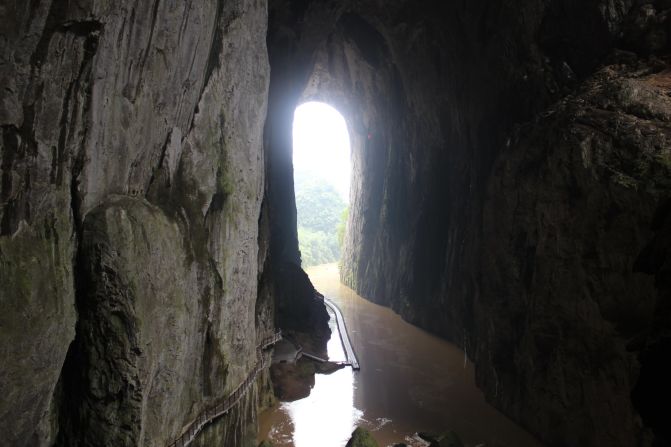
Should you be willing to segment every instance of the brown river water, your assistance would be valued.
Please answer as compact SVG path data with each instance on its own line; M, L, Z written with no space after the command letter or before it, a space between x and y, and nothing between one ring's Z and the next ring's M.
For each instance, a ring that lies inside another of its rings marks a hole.
M259 438L271 440L275 447L344 447L356 425L370 430L381 447L403 442L413 445L423 445L412 437L417 431L440 432L452 429L459 434L467 447L542 447L536 439L486 402L482 393L475 385L473 365L467 361L463 352L455 346L405 322L390 309L368 302L340 283L336 263L306 269L317 290L336 303L342 310L353 346L361 366L361 371L352 371L349 367L328 375L317 375L314 387L309 397L295 402L281 403L261 414ZM344 360L344 352L331 317L333 335L328 345L330 360Z

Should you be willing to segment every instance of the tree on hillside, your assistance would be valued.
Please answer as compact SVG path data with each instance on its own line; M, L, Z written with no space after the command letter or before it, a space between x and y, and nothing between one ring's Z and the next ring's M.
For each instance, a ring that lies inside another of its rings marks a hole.
M341 249L338 239L339 226L343 213L347 206L333 186L322 182L319 179L302 174L296 176L295 185L296 202L298 217L298 235L303 267L335 262L340 258Z

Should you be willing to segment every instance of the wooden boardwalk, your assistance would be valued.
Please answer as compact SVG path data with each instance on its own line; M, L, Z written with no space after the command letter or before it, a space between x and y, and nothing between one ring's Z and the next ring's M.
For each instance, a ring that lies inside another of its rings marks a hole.
M186 447L193 441L203 428L218 418L228 413L246 394L256 380L258 373L267 366L263 357L263 351L278 342L282 338L281 331L265 339L257 347L257 361L254 367L250 372L244 382L239 385L232 393L222 399L219 403L208 409L206 409L193 421L187 425L181 435L174 441L167 446L170 447Z
M341 363L351 366L353 370L360 370L360 366L349 337L344 318L338 306L332 301L325 297L323 297L324 304L332 310L335 315L341 341L346 357L346 361Z

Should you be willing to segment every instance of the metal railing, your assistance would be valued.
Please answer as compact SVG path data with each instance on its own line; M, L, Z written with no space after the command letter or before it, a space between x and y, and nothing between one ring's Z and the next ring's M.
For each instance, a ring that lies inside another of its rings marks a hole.
M340 363L351 366L353 370L359 370L360 366L355 352L349 337L348 331L345 322L344 318L340 309L334 302L327 298L322 297L324 304L332 310L336 318L336 324L337 324L341 342L346 356L346 361Z
M265 339L258 345L256 350L257 356L257 361L254 367L250 372L244 382L240 384L237 388L216 405L201 412L197 418L186 426L186 428L178 438L168 445L168 447L185 447L189 445L203 429L207 425L216 419L228 413L232 408L236 406L245 395L253 383L255 382L259 372L267 366L264 360L262 352L282 339L281 331Z

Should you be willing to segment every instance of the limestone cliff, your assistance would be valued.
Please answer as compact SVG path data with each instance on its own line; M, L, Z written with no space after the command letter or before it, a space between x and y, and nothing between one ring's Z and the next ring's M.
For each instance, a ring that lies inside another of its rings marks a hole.
M661 360L668 352L668 280L668 230L666 212L668 199L666 74L669 24L669 2L528 0L513 2L393 2L278 2L271 6L269 48L281 81L269 94L281 96L283 117L302 99L322 99L334 104L346 115L353 144L354 174L342 279L365 297L393 308L406 319L461 344L477 365L478 379L489 399L550 445L650 445L652 428L660 440L668 436L649 404L655 390L665 390ZM592 133L574 136L570 116L583 117L580 126L593 127ZM271 178L290 178L290 169L279 162L271 166ZM591 153L588 168L578 161L579 149ZM291 209L283 211L288 237L292 226ZM520 127L535 136L533 141L521 140ZM577 186L572 178L590 177ZM563 121L540 119L545 113Z
M0 430L5 444L15 446L166 445L212 402L237 386L256 362L256 342L274 331L275 320L301 331L303 314L323 322L323 309L299 307L312 302L312 286L300 270L291 156L291 121L296 104L307 99L328 100L346 114L353 145L352 205L342 273L345 281L369 299L390 306L408 320L460 344L477 364L477 380L491 401L551 445L648 445L670 439L666 422L651 404L659 393L668 399L669 311L669 67L671 8L667 0L518 0L514 1L240 0L173 1L37 0L0 4L0 306L0 396ZM203 431L195 445L240 445L253 439L253 414L269 388L267 374L233 414Z
M272 330L272 312L257 316L257 284L259 269L258 223L264 183L263 133L269 76L265 37L267 16L265 0L185 2L83 1L55 1L7 2L0 5L0 123L2 127L2 185L0 205L0 351L4 363L0 371L0 428L6 445L166 445L212 400L237 387L254 364L256 340ZM242 442L245 423L235 416L207 432L210 442ZM255 405L245 405L240 412L253 415Z
M409 9L382 15L363 5L358 11L389 49L386 57L372 61L356 39L360 32L344 30L346 76L330 66L339 81L326 84L355 102L365 117L379 117L360 129L354 156L355 179L342 278L365 297L393 308L406 319L461 344L476 364L478 380L490 400L550 445L651 445L653 429L659 442L669 436L651 404L655 391L668 394L661 359L668 354L668 224L669 177L668 164L668 63L649 55L667 53L668 5L594 4L517 2L516 17L502 4L472 2L435 8L430 19ZM393 67L400 75L374 78L366 75L368 68ZM612 63L617 66L592 76L599 65ZM510 136L518 125L531 137ZM566 105L549 106L565 97Z
M478 342L476 355L479 383L501 408L557 445L600 445L623 446L648 445L650 438L643 425L653 428L661 439L668 438L668 426L652 403L665 393L669 369L661 360L668 355L671 319L667 301L669 297L669 201L671 197L671 127L670 72L643 64L632 66L613 65L603 69L582 84L576 93L557 103L532 122L519 128L498 160L491 178L484 208L481 286L475 305Z

